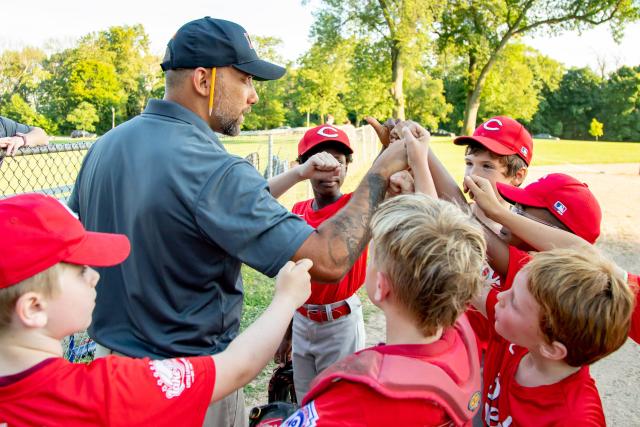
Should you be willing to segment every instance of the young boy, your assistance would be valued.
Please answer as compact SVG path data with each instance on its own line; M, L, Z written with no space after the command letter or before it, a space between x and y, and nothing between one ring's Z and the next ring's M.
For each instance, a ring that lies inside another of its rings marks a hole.
M480 375L476 344L473 333L463 313L471 299L479 291L482 281L480 272L484 257L485 243L479 224L453 204L420 194L396 196L381 205L372 220L372 247L365 284L369 299L383 311L386 319L387 343L364 350L333 365L316 378L300 409L285 422L284 426L419 426L462 425L468 423L479 404Z
M319 373L337 360L364 348L365 334L361 302L356 292L365 281L367 250L365 249L346 276L338 284L329 284L312 282L311 296L294 315L292 339L292 353L294 384L298 402L301 402L308 389L311 382ZM347 134L338 128L328 125L321 125L307 131L298 144L298 162L303 165L313 156L319 154L333 157L340 166L338 172L332 176L311 177L310 181L315 198L295 203L291 211L302 217L307 223L316 228L323 222L334 215L348 203L352 194L343 194L340 189L344 182L353 153Z
M0 233L3 237L3 248L0 260L0 425L42 425L53 426L108 425L147 426L202 425L206 409L212 401L218 401L256 376L272 356L294 313L310 293L309 259L289 263L280 270L272 303L258 320L232 342L225 351L213 356L189 357L162 360L136 359L114 356L99 359L89 364L72 364L62 358L61 338L88 327L96 297L95 287L100 275L87 265L107 267L122 262L130 251L129 241L124 235L88 232L66 208L53 198L37 194L28 194L0 200Z
M587 185L566 174L554 173L545 176L523 188L519 188L498 183L497 190L504 199L513 204L513 212L545 225L572 233L593 244L599 236L602 214L599 204ZM500 290L510 289L516 274L530 259L529 251L536 250L510 231L507 227L503 227L500 233L500 238L487 234L488 242L487 252L492 268L504 276ZM480 209L487 206L481 193L482 189L477 183L483 183L484 193L489 193L490 183L477 176L465 177L465 183L478 200ZM493 210L484 213L489 217L500 218Z
M599 396L594 382L589 373L589 365L618 349L626 341L633 304L633 294L617 273L615 265L592 250L556 249L552 251L537 253L529 264L517 273L513 286L509 290L499 293L494 289L487 290L473 302L479 310L486 311L487 317L494 326L486 355L484 369L484 398L483 419L486 426L572 426L605 426L605 421Z

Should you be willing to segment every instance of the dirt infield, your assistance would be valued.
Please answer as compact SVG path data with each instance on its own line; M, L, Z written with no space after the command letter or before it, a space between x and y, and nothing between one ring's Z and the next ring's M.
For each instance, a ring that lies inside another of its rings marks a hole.
M636 274L640 273L640 193L639 164L565 165L531 167L527 183L549 173L558 172L567 173L587 183L599 201L603 211L602 233L596 245L623 268ZM615 426L640 426L640 346L629 339L620 350L592 366L592 372L601 395L608 425ZM367 345L374 345L384 340L384 319L378 311L370 315L366 321Z

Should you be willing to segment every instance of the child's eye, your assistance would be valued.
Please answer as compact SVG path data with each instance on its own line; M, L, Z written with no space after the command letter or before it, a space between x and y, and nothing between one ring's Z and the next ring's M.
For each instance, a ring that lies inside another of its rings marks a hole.
M494 166L490 164L485 164L483 167L487 169L494 169Z
M471 167L472 165L472 163L468 161L466 161L465 164L467 167Z

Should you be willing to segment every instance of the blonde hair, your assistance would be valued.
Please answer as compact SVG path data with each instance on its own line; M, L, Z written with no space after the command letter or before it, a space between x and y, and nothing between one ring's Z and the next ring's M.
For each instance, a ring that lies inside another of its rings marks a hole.
M486 245L482 231L476 220L451 203L419 194L397 196L382 204L372 218L372 238L375 246L374 259L379 269L388 275L394 295L415 319L426 337L435 334L438 328L452 326L471 300L480 290L482 281L481 272L485 255Z
M47 298L54 296L59 290L59 278L62 270L61 263L59 263L33 276L7 288L0 289L0 329L4 329L10 325L12 319L12 315L17 301L21 296L29 292L36 292L41 294Z
M540 306L540 330L549 343L556 341L564 344L567 349L566 363L575 367L591 364L618 349L627 340L634 303L634 294L617 272L614 264L602 256L594 249L583 249L579 251L567 249L556 249L551 251L538 253L525 268L528 274L528 289Z

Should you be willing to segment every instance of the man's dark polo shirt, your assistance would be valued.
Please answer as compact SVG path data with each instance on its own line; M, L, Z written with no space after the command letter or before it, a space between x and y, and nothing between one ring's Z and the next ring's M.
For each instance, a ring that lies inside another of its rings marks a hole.
M108 132L92 146L84 161L69 202L88 230L122 233L128 236L132 245L131 255L119 266L100 270L101 277L90 334L99 344L130 356L160 358L182 355L212 354L222 351L238 333L243 297L240 267L243 262L269 276L274 276L314 230L301 219L290 213L270 195L267 183L249 162L227 152L207 124L192 112L173 102L152 99L142 114Z

